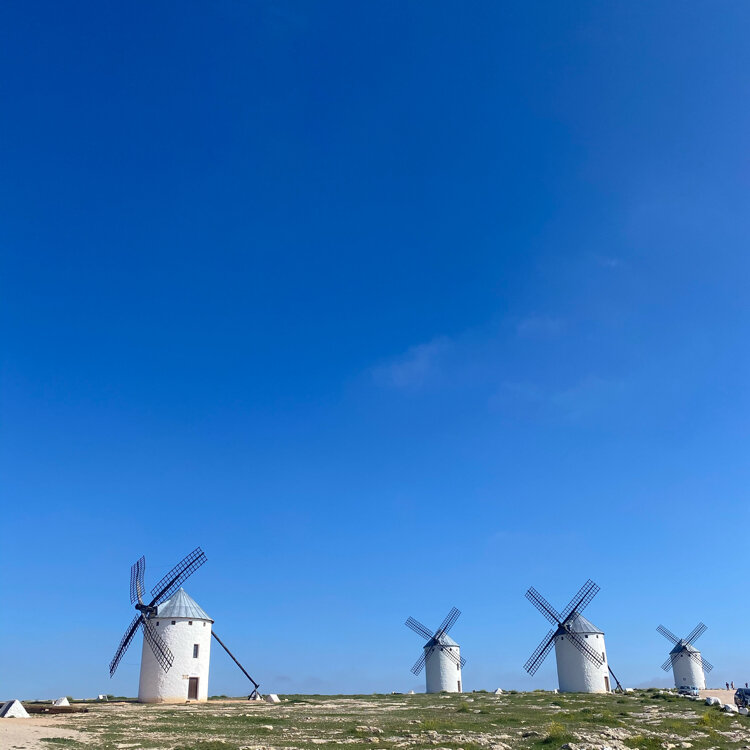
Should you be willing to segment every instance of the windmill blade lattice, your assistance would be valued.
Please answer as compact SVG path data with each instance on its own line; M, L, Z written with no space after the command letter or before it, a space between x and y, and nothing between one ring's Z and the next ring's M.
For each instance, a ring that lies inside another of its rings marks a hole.
M705 673L709 672L713 669L713 665L706 659L697 653L693 652L689 652L692 659L702 667Z
M656 628L657 632L658 632L675 645L679 643L680 639L673 633L661 624Z
M569 632L567 635L569 636L572 644L585 656L598 667L603 665L603 661L600 655L596 652L584 641L580 637L577 633Z
M142 616L139 612L127 628L123 637L109 666L110 676L111 678L113 676L120 662L130 645L140 623Z
M412 667L411 672L417 676L424 667L427 659L437 648L457 665L464 666L466 661L463 657L459 657L441 642L442 637L452 628L461 613L457 608L453 607L446 616L437 630L433 633L423 624L411 616L405 621L405 625L426 640L423 652Z
M426 649L420 656L419 658L411 668L411 672L416 676L418 676L424 667L428 653ZM432 649L428 652L431 653Z
M414 618L410 617L406 620L405 624L411 629L419 635L428 640L432 637L432 632L425 626Z
M201 566L205 563L207 559L201 548L197 547L158 582L151 592L153 599L150 606L155 606L170 598L172 594L180 588L181 584Z
M527 591L525 595L528 600L535 606L548 621L555 625L560 625L563 619L561 615L557 611L535 588L531 587Z
M461 613L457 608L453 607L443 621L433 637L438 637L443 634L448 632L454 625Z
M142 626L144 638L149 645L157 661L165 672L169 670L174 660L173 654L149 622L149 618L156 614L157 606L173 595L189 576L208 560L201 549L197 547L158 582L151 592L153 599L146 605L142 599L144 590L145 557L141 557L131 568L130 585L130 598L138 613L128 626L109 666L110 678L114 675L125 653L131 644L138 628Z
M707 630L707 626L703 622L699 622L698 624L685 639L686 644L692 644Z
M575 633L570 630L569 622L587 606L600 590L599 586L589 579L578 591L561 613L556 610L533 586L528 589L525 596L556 629L549 631L542 640L524 665L524 669L533 675L547 656L554 644L556 635L569 636L572 644L588 659L598 667L604 664L603 658Z
M524 669L532 675L536 672L550 651L554 643L554 638L555 630L550 630L545 636L524 665Z
M703 669L704 673L708 673L713 669L713 665L695 650L688 649L708 628L703 622L699 622L696 626L684 639L680 639L668 629L662 625L657 626L657 631L671 642L678 648L675 653L671 653L667 659L660 667L665 671L669 671L670 668L674 668L676 660L685 653Z
M132 605L138 602L142 602L142 597L144 590L145 558L143 555L131 568L130 589L130 600Z
M174 656L169 648L158 634L156 630L149 620L142 618L141 623L143 631L144 637L149 645L157 661L165 672L169 670L174 660Z
M599 586L589 579L581 588L565 608L562 613L562 621L567 620L569 616L575 612L581 613L588 605L600 590Z
M660 667L665 671L669 671L673 666L673 662L675 657L679 655L676 654L671 654Z

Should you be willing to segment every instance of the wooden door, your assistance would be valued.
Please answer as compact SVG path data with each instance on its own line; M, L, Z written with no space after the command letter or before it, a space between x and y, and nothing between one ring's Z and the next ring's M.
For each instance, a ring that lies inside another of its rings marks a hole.
M188 693L188 700L198 700L198 690L199 678L195 677L189 678Z
M609 692L610 690L610 685L608 676L604 676L605 686L606 691Z

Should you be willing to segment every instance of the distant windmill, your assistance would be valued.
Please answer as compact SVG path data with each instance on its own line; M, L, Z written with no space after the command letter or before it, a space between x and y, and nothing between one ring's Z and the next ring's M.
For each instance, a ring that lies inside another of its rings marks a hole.
M705 689L705 674L711 671L713 667L692 644L707 630L707 626L701 622L682 640L662 625L657 626L657 631L674 645L667 660L661 666L666 671L672 669L676 687L685 686L693 686L699 689Z
M452 627L460 615L460 611L454 606L446 617L437 630L433 633L424 625L412 617L408 618L405 623L408 627L426 640L423 652L411 670L415 675L419 675L423 668L426 667L426 693L447 692L462 692L462 679L461 670L466 662L464 658L460 656L460 646L446 634Z
M615 680L617 687L622 688L607 663L604 633L580 614L601 589L589 579L564 609L561 614L532 587L526 593L526 597L555 628L547 633L524 666L530 674L534 675L554 644L556 654L559 690L563 692L610 692L609 672Z
M148 604L143 601L144 590L145 557L141 557L131 568L130 599L138 613L128 627L109 666L111 678L140 627L143 632L143 641L138 701L148 703L196 701L207 701L211 635L224 648L254 686L253 695L257 695L258 684L249 675L212 629L213 621L205 612L181 587L182 583L206 562L206 557L199 546L161 579L151 591L151 599Z

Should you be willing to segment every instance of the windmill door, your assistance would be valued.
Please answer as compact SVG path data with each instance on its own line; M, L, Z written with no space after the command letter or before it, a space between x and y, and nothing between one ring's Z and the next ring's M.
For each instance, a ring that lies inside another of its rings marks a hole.
M195 677L189 678L188 691L188 700L198 700L198 688L199 678Z

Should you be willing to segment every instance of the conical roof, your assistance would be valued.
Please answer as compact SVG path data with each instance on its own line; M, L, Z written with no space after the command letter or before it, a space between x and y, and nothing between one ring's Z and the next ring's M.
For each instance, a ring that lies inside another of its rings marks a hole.
M458 647L460 645L448 635L444 633L437 639L432 638L425 644L424 648L430 648L434 646L436 642L443 646L454 646Z
M578 612L574 612L555 632L555 636L559 635L563 635L569 632L584 634L603 634L603 632L595 626L586 618Z
M684 652L701 653L698 649L682 640L680 640L670 652L670 654L675 654Z
M213 622L212 618L199 606L195 600L186 593L184 589L180 588L171 598L158 605L156 617L167 619L172 618L184 618L198 620L205 620Z

